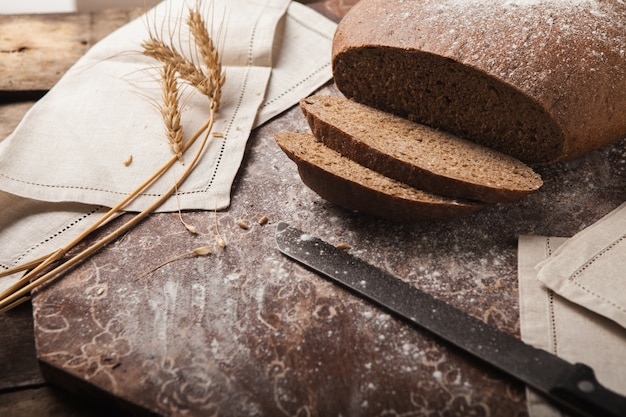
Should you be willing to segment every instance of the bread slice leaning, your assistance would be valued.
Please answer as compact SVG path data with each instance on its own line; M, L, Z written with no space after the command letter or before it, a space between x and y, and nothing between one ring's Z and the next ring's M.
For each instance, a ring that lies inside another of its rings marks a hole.
M300 176L304 183L323 198L345 209L375 216L398 222L413 222L429 220L437 220L469 214L482 208L483 204L438 196L408 186L369 169L341 155L318 141L313 135L305 133L281 132L275 135L276 142L280 147L297 165Z
M315 137L329 147L347 158L395 180L438 195L481 201L487 203L506 203L516 201L535 191L542 186L541 177L519 160L494 150L463 139L451 134L428 127L356 102L341 96L316 95L301 100L300 105Z

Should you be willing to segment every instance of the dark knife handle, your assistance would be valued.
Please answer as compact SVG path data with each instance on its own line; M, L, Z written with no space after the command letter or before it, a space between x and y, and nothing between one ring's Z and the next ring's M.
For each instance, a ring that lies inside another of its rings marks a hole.
M614 417L626 417L626 397L620 395L604 387L598 382L592 369L588 366L577 362L571 369L570 373L562 376L558 383L553 388L550 393L554 399L572 408L578 415L583 416L595 417L599 416Z

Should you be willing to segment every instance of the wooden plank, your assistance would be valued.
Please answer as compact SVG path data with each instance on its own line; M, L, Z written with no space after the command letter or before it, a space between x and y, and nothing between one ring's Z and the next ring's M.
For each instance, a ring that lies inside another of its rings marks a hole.
M0 141L7 137L15 128L26 113L35 103L34 101L23 101L25 102L9 103L0 103Z
M0 93L0 140L8 136L39 97L53 86L58 80L91 46L111 32L139 15L141 10L108 10L94 13L47 15L0 15L0 26L2 30L0 37ZM37 359L33 329L32 308L29 302L6 314L0 315L0 332L3 336L0 350L0 415L7 417L32 417L46 415L55 415L60 417L105 416L111 413L51 387L42 385L44 381Z
M4 393L0 395L0 415L4 417L38 417L45 416L68 417L102 417L114 415L119 415L101 406L95 407L85 401L72 396L60 390L50 387L35 387L28 389Z
M33 329L32 310L30 303L25 303L17 308L5 314L0 315L0 334L2 334L2 343L0 343L0 385L0 390L36 384L40 384L44 382L37 363ZM0 410L0 415L5 415Z
M111 32L139 15L140 10L108 10L103 12L44 15L0 15L0 25L2 32L0 40L0 96L19 91L48 91L68 69L95 43Z
M104 403L112 401L102 393L107 392L122 400L166 416L248 415L253 409L256 415L271 416L290 414L377 416L391 409L402 415L468 415L523 416L526 408L521 384L513 382L432 339L427 333L407 326L286 259L276 251L274 236L276 221L285 219L332 242L345 242L370 262L380 262L403 278L418 267L438 273L434 281L418 272L413 278L425 284L437 296L513 334L518 331L516 282L515 245L510 243L520 224L509 219L534 219L527 214L539 211L536 205L489 212L443 224L389 224L342 211L318 198L298 178L295 166L277 146L272 134L297 129L304 123L301 111L296 106L253 132L227 213L185 212L185 221L198 227L199 235L190 237L176 213L161 213L149 217L120 240L110 245L34 296L35 335L42 369L48 382ZM213 247L210 257L180 259L145 276L155 266L202 243ZM215 221L228 245L223 251L217 246ZM245 219L250 227L243 230L236 220ZM472 273L486 278L475 286ZM257 224L262 215L271 219L264 225ZM117 226L114 222L99 234ZM464 260L476 260L469 267ZM506 227L488 227L495 223Z

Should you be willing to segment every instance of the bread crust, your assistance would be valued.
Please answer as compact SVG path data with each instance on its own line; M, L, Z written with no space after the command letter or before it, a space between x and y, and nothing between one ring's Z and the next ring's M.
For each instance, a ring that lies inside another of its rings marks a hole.
M471 214L485 206L479 203L442 197L421 191L387 178L344 157L317 141L313 135L306 133L282 132L275 135L276 142L291 160L296 163L300 177L304 184L326 200L349 211L370 215L396 222L414 222L440 220Z
M474 200L489 203L508 203L522 199L542 186L541 177L517 159L442 131L427 127L339 96L317 95L300 100L300 106L315 137L327 146L354 161L386 176L419 189L444 196Z
M360 0L341 21L335 34L332 56L336 85L345 95L363 103L448 131L497 149L531 164L539 165L574 158L626 136L626 3L616 0L421 0L413 1L391 0ZM421 80L419 71L435 64L442 75L440 82L463 79L479 87L459 88L468 96L456 97L450 84L437 93L435 79ZM532 117L539 119L543 131L534 137L528 132L521 136L519 124ZM514 114L517 103L529 117ZM443 103L432 104L444 98L452 102L445 111ZM498 113L503 105L511 106L511 111ZM446 114L457 114L458 123ZM497 95L514 98L502 101ZM492 113L499 120L488 120ZM501 138L503 131L511 135ZM429 95L425 89L436 91Z

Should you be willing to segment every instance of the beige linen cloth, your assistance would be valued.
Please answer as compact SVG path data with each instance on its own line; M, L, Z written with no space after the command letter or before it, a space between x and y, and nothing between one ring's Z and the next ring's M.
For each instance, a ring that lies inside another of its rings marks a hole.
M189 6L195 6L196 0L166 0L140 18L122 27L92 47L26 115L14 132L0 143L0 265L5 269L56 249L100 218L106 207L115 205L172 157L158 108L161 97L157 62L141 54L140 46L150 31L168 40L171 32L173 41L185 51L191 39L184 24ZM251 130L293 105L332 78L330 60L332 39L336 24L304 5L286 0L213 0L202 3L201 10L220 49L226 79L213 132L223 133L223 137L212 137L198 166L178 191L178 198L169 200L159 210L198 209L212 210L228 208L232 183L239 168ZM186 139L205 122L208 112L206 98L184 89L182 119ZM127 207L128 211L139 211L172 185L185 167L178 165ZM8 280L0 280L0 290L8 285ZM124 165L132 155L132 164Z
M626 396L626 203L596 223L570 238L531 236L520 236L518 254L521 325L522 338L525 342L553 353L571 362L583 362L593 368L600 383L614 391ZM527 396L530 417L560 417L561 413L543 401L541 397L529 390Z

